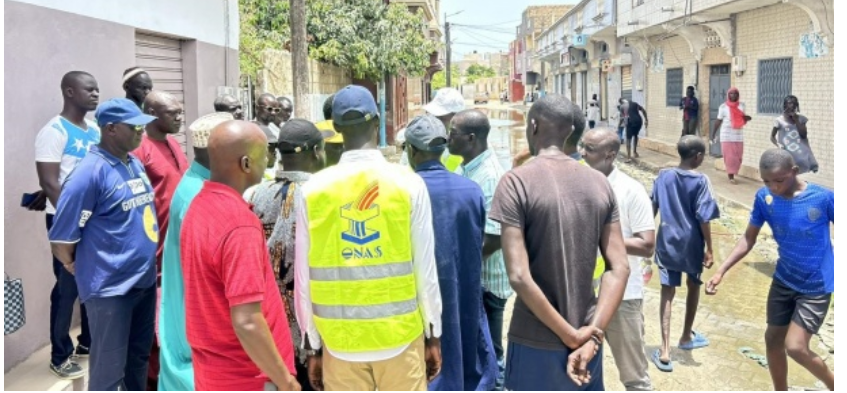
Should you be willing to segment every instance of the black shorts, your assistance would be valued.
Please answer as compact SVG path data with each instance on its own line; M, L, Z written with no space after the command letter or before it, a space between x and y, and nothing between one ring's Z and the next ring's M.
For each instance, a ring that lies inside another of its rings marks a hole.
M629 139L634 138L632 137L637 137L640 132L641 129L643 124L642 122L637 122L639 123L628 123L626 127L626 138Z
M775 326L788 326L792 320L812 334L817 333L826 317L832 300L832 294L814 295L808 295L800 293L788 287L778 280L774 278L768 295L767 306L767 324Z

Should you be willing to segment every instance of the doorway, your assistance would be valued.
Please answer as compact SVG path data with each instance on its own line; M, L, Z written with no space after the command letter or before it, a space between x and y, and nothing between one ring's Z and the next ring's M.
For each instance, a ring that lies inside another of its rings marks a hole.
M710 67L709 92L709 113L708 132L710 133L714 126L714 123L717 118L719 108L726 100L726 94L730 87L730 64L724 64L722 65L714 65ZM720 133L718 132L715 137L716 143L710 145L710 155L717 157L722 157L722 153L720 143Z

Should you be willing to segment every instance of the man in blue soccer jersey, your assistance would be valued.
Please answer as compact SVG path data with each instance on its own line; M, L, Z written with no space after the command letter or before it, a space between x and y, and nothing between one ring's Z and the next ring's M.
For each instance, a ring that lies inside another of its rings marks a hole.
M157 118L144 114L132 101L122 98L106 101L98 107L95 116L102 133L100 143L92 148L68 176L59 197L56 214L49 237L53 254L68 272L75 275L81 303L85 304L89 319L92 341L89 365L90 371L89 390L144 390L154 330L156 298L156 279L155 254L159 235L154 204L154 191L141 163L128 153L139 146L146 125Z

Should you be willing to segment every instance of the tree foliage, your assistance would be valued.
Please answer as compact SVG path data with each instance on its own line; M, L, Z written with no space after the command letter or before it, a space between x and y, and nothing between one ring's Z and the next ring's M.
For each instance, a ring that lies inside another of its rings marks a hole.
M472 64L467 68L466 73L467 82L472 83L476 82L479 78L492 77L496 76L496 72L493 68L482 65L476 64Z
M311 58L351 69L355 77L378 81L387 73L395 75L403 71L411 75L421 75L429 64L429 55L437 49L438 44L426 37L424 19L421 9L415 15L402 3L385 5L382 0L307 0L307 30L309 37L309 54ZM283 49L290 38L290 7L288 1L270 0L240 0L241 22L241 72L255 75L262 67L260 53L266 49Z
M431 81L431 87L433 91L447 86L446 83L446 70L443 70L434 74ZM454 64L451 67L451 87L458 88L460 84L461 77L460 72L458 65Z

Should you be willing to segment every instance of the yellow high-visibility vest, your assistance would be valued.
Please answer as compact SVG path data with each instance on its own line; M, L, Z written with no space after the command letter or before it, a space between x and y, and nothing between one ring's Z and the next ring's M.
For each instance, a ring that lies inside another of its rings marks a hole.
M412 258L411 235L411 202L409 193L379 172L405 170L397 165L385 168L364 170L341 168L312 179L319 181L304 190L309 225L310 245L308 252L310 279L310 291L314 317L318 331L329 349L344 352L365 352L396 348L408 344L421 335L425 329L419 307Z
M442 158L442 163L446 168L449 172L455 172L457 168L461 165L463 161L462 157L457 155L445 154Z

